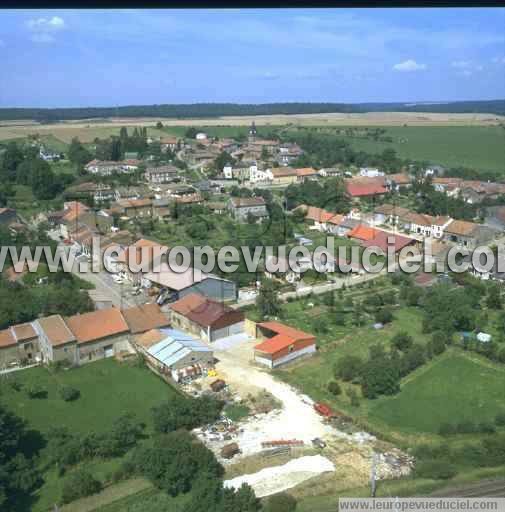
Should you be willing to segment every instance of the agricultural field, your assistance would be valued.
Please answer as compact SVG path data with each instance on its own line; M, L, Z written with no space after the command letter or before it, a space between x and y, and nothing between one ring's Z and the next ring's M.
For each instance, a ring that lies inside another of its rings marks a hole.
M501 126L409 126L383 126L385 133L377 140L359 134L364 130L355 131L354 135L346 134L346 128L313 127L299 129L304 131L308 130L317 133L327 133L332 134L347 141L353 149L372 154L381 152L388 148L394 149L400 157L437 164L449 167L456 167L460 166L474 169L478 171L499 171L505 175L505 129ZM300 130L289 128L288 133L295 134ZM389 137L393 142L387 142L380 139Z
M459 351L445 354L407 377L398 396L380 398L370 406L369 418L372 422L377 421L396 429L411 433L418 432L437 433L440 426L444 423L451 423L465 421L493 421L496 414L505 410L505 368Z

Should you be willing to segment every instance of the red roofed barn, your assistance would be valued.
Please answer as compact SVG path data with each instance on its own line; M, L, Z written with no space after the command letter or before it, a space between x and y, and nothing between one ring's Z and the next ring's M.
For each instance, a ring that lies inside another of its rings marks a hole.
M304 355L313 354L316 350L316 340L315 336L274 321L258 323L256 327L256 336L265 340L254 347L254 355L255 361L271 368L284 364Z

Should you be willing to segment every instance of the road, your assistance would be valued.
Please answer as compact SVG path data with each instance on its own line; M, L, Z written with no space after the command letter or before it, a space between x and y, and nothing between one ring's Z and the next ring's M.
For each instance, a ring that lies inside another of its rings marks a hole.
M469 483L464 485L447 487L436 492L431 495L433 497L467 497L471 498L478 497L505 497L505 479L498 479L494 480L484 480L480 482Z

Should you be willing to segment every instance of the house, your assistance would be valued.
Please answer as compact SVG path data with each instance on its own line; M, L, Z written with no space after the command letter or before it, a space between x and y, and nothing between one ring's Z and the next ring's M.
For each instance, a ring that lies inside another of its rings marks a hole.
M94 289L90 290L87 290L88 295L93 303L95 310L111 308L113 306L113 302L109 295L103 292L98 291Z
M34 328L38 334L42 358L45 363L52 362L66 361L71 365L79 365L79 357L76 337L60 315L52 315L52 316L41 318L33 322Z
M103 176L110 176L115 172L119 172L122 170L122 166L121 162L115 161L102 161L95 159L85 165L85 170L92 174L97 174Z
M404 218L410 211L406 208L401 207L393 204L382 204L375 208L373 214L372 220L374 225L379 225L388 224L394 226L398 226L400 218Z
M392 191L396 192L412 187L412 180L410 176L404 173L397 173L395 174L390 174L385 177L385 184L388 191Z
M318 171L318 172L321 177L338 177L342 175L342 170L338 168L323 168Z
M172 212L171 207L172 201L168 198L163 198L159 199L153 199L153 217L160 219L166 219L171 217Z
M345 179L345 189L348 196L353 199L357 199L380 196L387 193L387 189L385 185L385 180L382 178L367 178L355 177L357 178Z
M370 239L364 240L361 244L365 247L370 247L377 248L385 254L387 254L389 246L390 247L394 248L394 253L398 253L405 247L414 245L418 242L415 239L401 235L389 233L381 230L376 230L375 235Z
M347 237L355 240L361 243L368 241L373 240L379 231L378 229L359 223L357 226L347 233Z
M492 240L496 232L490 228L482 225L471 222L460 220L454 220L446 227L444 234L444 240L469 249L475 249L478 245L486 243Z
M150 198L154 197L154 193L146 186L120 186L115 188L115 192L116 200L124 199L127 200L134 200L144 198Z
M14 223L18 222L18 218L16 210L11 208L0 208L0 225L4 226L8 226Z
M160 147L162 152L172 151L172 152L176 150L178 146L179 142L178 138L174 136L169 136L165 137L160 138Z
M345 216L343 220L340 223L338 227L338 235L341 236L348 236L349 233L355 228L361 224L360 220L358 219L353 218L349 216Z
M172 165L163 165L165 166L149 167L147 168L144 175L147 182L151 184L164 183L169 183L179 180L179 169Z
M314 229L324 232L329 232L333 234L338 234L339 228L341 223L344 219L343 215L330 212L320 208L312 206L308 206L302 205L300 208L306 212L305 217L305 221L312 225Z
M272 174L272 183L278 185L287 185L298 182L298 173L296 169L289 167L282 167L280 168L275 168L271 170Z
M287 166L291 164L303 154L303 150L295 143L287 143L279 145L279 152L277 158L278 162L282 165Z
M317 180L319 177L319 172L314 169L310 167L308 168L298 168L296 169L297 173L297 181L302 183L309 180Z
M153 203L151 199L121 199L112 205L111 209L113 213L117 213L122 216L130 218L135 218L152 217L153 213Z
M214 201L210 201L212 202L207 202L205 205L212 213L217 214L222 214L226 212L227 206L226 202Z
M382 176L384 176L384 172L379 171L379 169L375 168L370 168L366 167L364 168L360 168L359 175L360 177L374 178Z
M235 300L237 296L237 287L235 282L210 274L206 274L197 269L189 268L183 272L175 272L165 263L161 263L157 272L148 272L142 276L142 284L148 288L154 286L165 290L166 295L171 297L176 300L185 296L191 293L198 293L212 299L226 301L231 300Z
M0 331L0 369L6 368L12 364L18 364L25 361L28 364L41 360L39 340L38 335L31 323L25 323L12 326L7 329Z
M214 357L212 349L197 339L176 329L163 329L149 331L142 335L136 337L134 342L136 348L145 358L148 365L158 373L169 377L178 382L186 375L201 374L202 370L214 367Z
M152 303L126 308L122 310L123 317L128 325L129 330L132 335L136 335L155 329L166 327L170 326L170 321L167 315L161 310L159 305Z
M403 225L404 230L427 237L442 238L445 229L449 226L452 221L452 218L447 216L434 216L413 212L409 212L403 216L400 221Z
M133 244L120 251L115 260L115 265L120 275L137 285L141 284L143 272L155 270L155 267L159 265L164 254L168 251L168 247L160 245L156 242L143 238L138 240ZM139 267L142 263L142 268Z
M257 166L251 166L250 169L249 181L252 183L270 183L273 179L273 175L270 169L265 170L261 169Z
M200 204L203 202L203 198L201 194L196 192L192 194L190 194L184 195L180 197L176 197L175 199L175 203L179 205L195 205Z
M76 315L66 318L66 324L75 337L77 345L77 363L78 365L113 356L128 347L128 342L129 328L120 310L114 307Z
M237 180L241 182L249 180L253 176L255 182L256 172L257 174L258 170L256 163L247 166L243 165L239 167L234 167L230 165L223 166L223 175L225 179L233 179Z
M316 352L316 340L315 336L274 321L269 321L256 324L256 337L265 340L254 347L254 361L270 368L274 368L305 355L310 355Z
M250 216L260 221L266 217L268 217L268 212L264 198L260 196L255 197L233 197L228 200L228 210L234 219L240 222L247 222Z
M170 305L170 319L173 327L181 329L194 335L207 342L211 342L244 332L244 322L245 318L243 312L225 305L221 302L210 299L198 293L191 293L176 301Z
M69 198L79 199L83 197L91 197L95 203L107 202L116 200L119 198L116 191L109 185L90 182L86 182L67 188L64 195Z
M499 183L465 180L460 183L459 192L459 197L469 204L478 204L487 199L495 199L504 194L505 194L505 184Z
M60 231L61 235L65 238L69 238L69 232L71 228L75 229L79 221L79 217L80 217L85 213L89 212L89 207L80 202L76 201L64 202L64 209L62 213L56 218L55 216L55 224L60 224Z

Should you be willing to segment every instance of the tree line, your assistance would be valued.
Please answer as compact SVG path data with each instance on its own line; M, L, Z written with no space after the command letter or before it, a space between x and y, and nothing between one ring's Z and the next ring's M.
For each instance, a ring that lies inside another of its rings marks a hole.
M28 119L46 123L68 120L95 118L124 117L172 117L176 118L211 117L243 115L302 114L329 113L335 112L346 113L387 112L395 111L404 112L472 113L487 113L501 115L505 114L505 100L486 100L482 101L463 101L434 104L376 103L359 103L353 104L324 102L318 103L298 102L254 104L215 103L175 104L125 106L115 107L48 108L0 108L0 120L23 120Z

